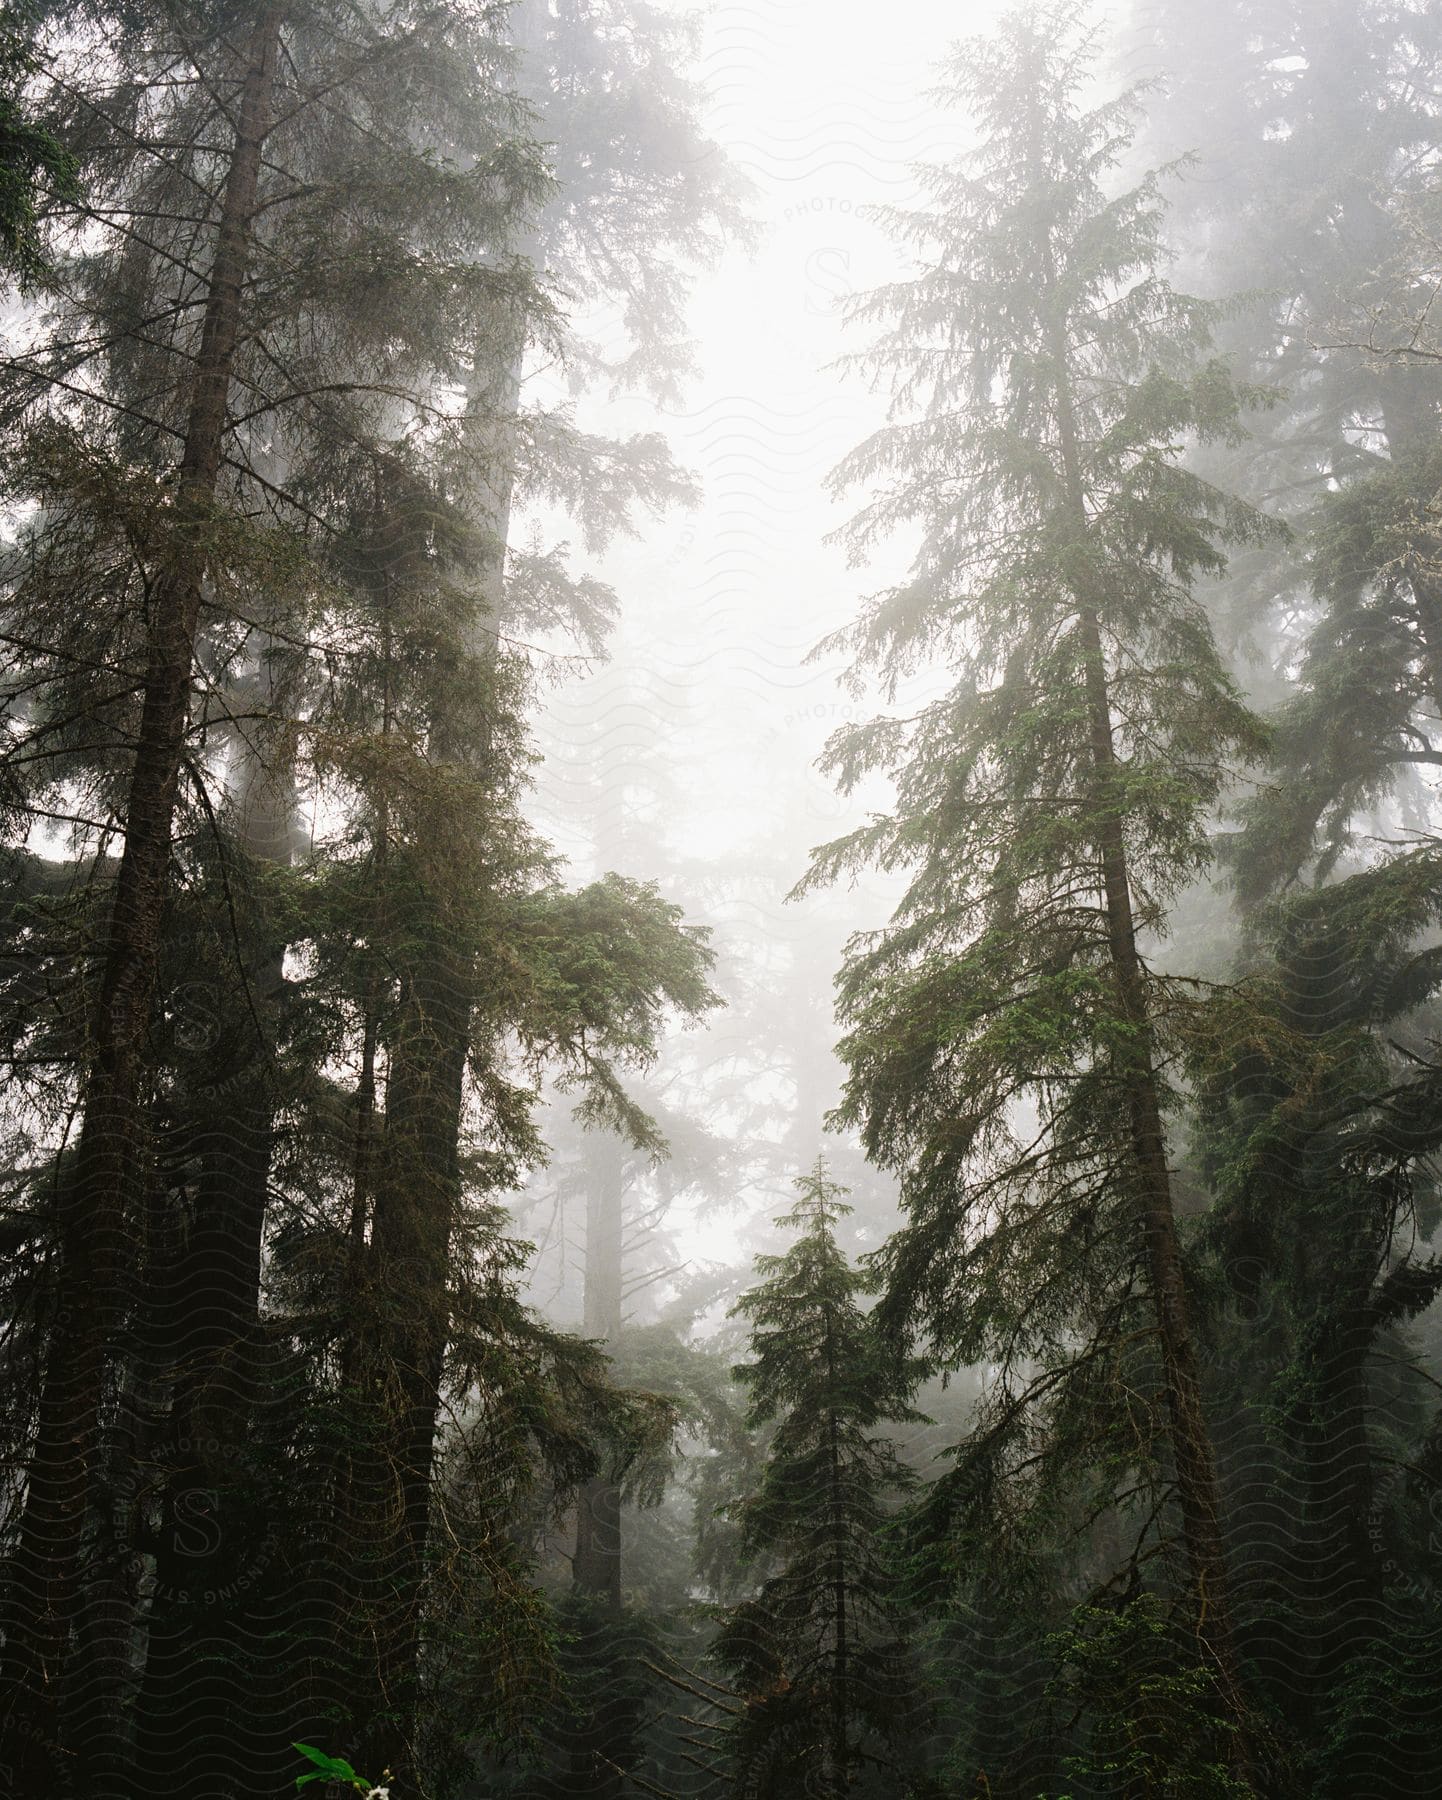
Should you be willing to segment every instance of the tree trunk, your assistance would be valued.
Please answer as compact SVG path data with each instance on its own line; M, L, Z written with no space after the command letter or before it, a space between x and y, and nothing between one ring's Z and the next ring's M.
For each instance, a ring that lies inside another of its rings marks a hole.
M593 1676L601 1676L598 1701L583 1711L571 1749L568 1791L591 1800L609 1800L623 1791L622 1769L634 1757L634 1711L627 1699L607 1697L629 1669L620 1660L621 1644L614 1626L622 1614L622 1495L611 1471L604 1469L580 1488L576 1505L576 1541L572 1567L575 1592L593 1604L581 1625L588 1638L578 1650ZM598 1134L589 1140L594 1146L587 1195L582 1334L613 1346L621 1333L624 1279L625 1152L621 1140L612 1134Z
M357 1716L355 1690L336 1697L359 1720L367 1766L390 1768L399 1781L412 1780L421 1687L422 1595L444 1356L450 1333L450 1249L461 1202L459 1154L477 975L473 960L459 947L452 914L463 899L445 849L389 841L384 826L378 842L378 866L416 857L419 880L404 917L395 921L388 962L401 971L401 996L390 1048L383 1121L377 1133L374 1116L377 1039L374 1011L366 1019L359 1092L351 1234L353 1271L361 1289L355 1334L343 1352L343 1380L370 1418L361 1430L368 1449L350 1457L338 1475L333 1549L337 1557L336 1635L364 1633L375 1660L358 1678L375 1729ZM469 506L485 538L472 576L478 594L477 617L458 637L458 654L491 661L502 622L506 544L515 476L514 425L526 332L524 312L515 308L498 317L494 334L480 346L468 396ZM473 733L445 710L430 720L429 759L480 775L492 752L485 725ZM382 583L390 581L386 541L376 551ZM385 495L376 494L383 527Z
M477 973L448 928L448 871L429 868L405 920L395 959L406 973L390 1052L384 1116L378 1139L374 1126L376 1019L366 1019L355 1163L351 1258L362 1287L359 1329L343 1356L350 1386L370 1415L371 1466L353 1456L338 1480L335 1548L345 1563L338 1623L374 1633L375 1662L361 1678L363 1689L374 1683L375 1728L359 1718L367 1767L389 1768L399 1781L414 1780L421 1669L423 1590L444 1357L450 1333L449 1286L451 1243L461 1204L459 1155ZM472 516L486 538L474 572L480 602L472 635L462 647L483 660L494 656L504 616L504 574L515 472L515 427L526 335L526 314L518 307L504 312L479 347L467 399L468 495ZM431 720L432 760L483 771L491 754L485 731L474 740L448 715ZM388 861L404 853L382 837L380 849Z
M352 1238L365 1292L361 1333L348 1358L362 1402L374 1410L372 1467L351 1467L339 1500L342 1535L370 1545L356 1593L375 1630L376 1711L386 1717L368 1739L367 1761L412 1781L420 1690L421 1611L444 1356L450 1333L449 1290L450 1248L461 1205L459 1154L477 975L452 926L456 876L444 857L417 846L421 877L392 956L403 975L400 1009L390 1050L383 1130L373 1144L374 1020L369 1021L360 1096ZM460 638L462 652L489 661L501 622L506 543L514 478L514 422L525 330L524 317L509 316L497 326L503 349L477 365L470 400L472 511L487 538L475 573L480 603L474 628ZM484 770L492 746L467 735L450 714L431 721L431 758L472 771ZM364 1243L367 1188L371 1190L370 1243ZM407 853L382 843L388 861Z
M1229 1572L1221 1524L1221 1506L1212 1445L1202 1405L1199 1374L1183 1274L1154 1059L1152 1020L1137 943L1126 849L1114 788L1117 768L1108 677L1098 611L1089 596L1079 595L1079 616L1106 931L1120 1005L1130 1028L1130 1052L1120 1073L1127 1106L1142 1233L1164 1375L1169 1431L1185 1550L1195 1602L1197 1639L1212 1669L1227 1718L1234 1731L1233 1761L1238 1773L1250 1780L1253 1760L1251 1716L1241 1682L1232 1622ZM1066 502L1072 526L1082 541L1090 531L1076 437L1065 329L1058 324L1052 338Z
M222 202L176 494L176 531L151 590L147 664L138 741L125 813L125 843L99 977L74 1174L61 1201L56 1308L9 1605L3 1674L22 1767L39 1719L58 1718L67 1745L83 1745L91 1793L115 1794L125 1753L120 1701L130 1674L132 1610L125 1573L126 1542L97 1546L97 1523L112 1513L104 1476L103 1407L114 1400L115 1366L125 1328L148 1160L145 1094L146 1043L156 985L176 806L193 678L193 654L207 554L208 523L217 488L264 140L269 128L282 15L269 7L257 16L250 35L234 139Z
M460 1205L459 1146L473 971L449 946L443 921L426 920L425 940L403 982L400 1011L391 1046L383 1132L376 1161L373 1214L356 1356L356 1388L369 1417L365 1451L352 1470L341 1519L361 1610L353 1625L374 1648L374 1662L364 1679L370 1716L358 1719L367 1767L390 1768L399 1782L414 1781L422 1612L433 1471L445 1349L450 1335L449 1281L451 1245Z
M1122 829L1106 789L1116 765L1100 631L1094 614L1082 622L1094 771L1099 778L1103 886L1110 956L1124 1013L1134 1033L1130 1067L1123 1071L1152 1295L1165 1372L1172 1444L1188 1561L1199 1607L1198 1634L1209 1650L1229 1705L1241 1705L1231 1633L1227 1574L1220 1524L1220 1505L1210 1439L1202 1410L1199 1377L1182 1271L1153 1056L1151 1020L1136 938Z
M832 1592L833 1660L828 1726L830 1779L828 1800L844 1800L850 1789L849 1767L850 1761L848 1704L849 1650L847 1595L846 1525L841 1490L841 1470L837 1418L833 1407L827 1417L830 1531L832 1554L831 1583ZM828 1319L827 1372L834 1402L836 1376L834 1342Z
M199 1025L214 1028L215 1044L196 1043L190 1062L199 1075L184 1098L182 1168L194 1170L192 1210L189 1182L169 1196L170 1242L152 1242L146 1308L153 1362L171 1396L167 1419L156 1419L149 1462L162 1498L139 1716L139 1785L177 1800L220 1800L234 1791L240 1769L257 1776L296 1732L287 1713L291 1685L283 1679L257 1680L249 1664L267 1627L267 1572L278 1560L275 1482L266 1475L264 1407L279 1375L260 1333L260 1279L278 1094L271 1059L275 1008L283 985L284 948L248 875L289 860L295 801L291 761L285 743L266 743L244 759L235 833L244 861L228 875L234 886L235 964Z
M625 1177L624 1151L619 1138L599 1135L592 1140L596 1147L592 1181L588 1192L583 1301L583 1335L614 1345L622 1329ZM577 1502L577 1536L573 1572L576 1589L601 1601L613 1615L621 1611L622 1579L621 1490L605 1470L582 1487Z
M1307 1429L1301 1438L1308 1454L1311 1521L1316 1557L1319 1641L1316 1648L1321 1665L1332 1679L1368 1636L1362 1617L1380 1598L1384 1581L1381 1546L1373 1539L1374 1471L1367 1426L1369 1405L1365 1370L1375 1328L1364 1296L1354 1296L1350 1306L1338 1309L1336 1328L1317 1349L1316 1388Z

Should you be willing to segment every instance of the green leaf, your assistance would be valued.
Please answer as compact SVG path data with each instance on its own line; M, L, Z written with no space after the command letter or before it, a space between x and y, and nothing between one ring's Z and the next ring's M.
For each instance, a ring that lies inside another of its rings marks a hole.
M317 1771L297 1778L296 1785L297 1789L314 1780L326 1778L348 1781L353 1785L363 1789L371 1785L344 1759L336 1758L312 1746L295 1742L292 1747L317 1765Z

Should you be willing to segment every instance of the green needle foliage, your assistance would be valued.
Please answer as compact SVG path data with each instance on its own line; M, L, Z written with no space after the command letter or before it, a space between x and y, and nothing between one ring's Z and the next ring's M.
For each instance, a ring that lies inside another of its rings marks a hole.
M738 186L701 124L697 27L660 0L19 0L0 14L0 270L12 286L0 375L0 1155L0 1763L9 1791L226 1800L255 1792L857 1800L1431 1793L1442 1769L1438 1198L1442 857L1431 837L1442 665L1437 6L1413 0L1146 0L1135 29L1179 79L1146 128L1170 167L1137 177L1138 95L1099 103L1089 5L1033 3L952 61L944 97L970 107L979 147L890 221L913 269L854 308L878 339L855 363L895 396L890 420L837 473L866 497L847 544L908 539L912 567L836 639L885 712L832 740L829 769L881 810L817 856L803 889L879 868L902 897L890 922L851 941L839 982L860 1241L896 1234L857 1269L839 1247L847 1190L818 1162L727 1332L689 1335L746 1277L672 1252L663 1207L753 1192L794 1156L827 1084L822 931L731 968L750 1037L662 1062L666 1035L716 1006L709 937L647 880L686 801L660 740L615 788L601 741L566 834L591 846L576 882L532 815L537 676L561 641L599 658L622 602L586 561L695 489L658 433L602 436L584 399L604 386L679 404L689 276L739 232ZM1230 841L1245 920L1237 979L1214 986L1168 972L1221 961L1206 880L1234 769L1269 764ZM668 879L707 895L772 871L761 853L721 870L672 857ZM1226 662L1262 646L1276 728L1257 723ZM515 1196L546 1225L557 1316L547 1319ZM1167 277L1168 235L1236 305L1192 299ZM561 1295L586 1207L582 1335Z
M1359 823L1380 811L1420 823L1428 810L1423 778L1439 757L1433 727L1442 680L1442 604L1435 508L1442 373L1433 314L1438 248L1438 73L1442 66L1442 17L1422 0L1233 0L1203 9L1182 0L1133 7L1136 53L1161 72L1169 90L1146 124L1147 143L1197 154L1195 172L1180 192L1170 231L1221 291L1248 295L1220 334L1235 367L1278 383L1284 398L1242 454L1220 446L1197 465L1278 509L1296 528L1296 540L1238 560L1208 600L1226 638L1249 651L1248 683L1279 706L1275 784L1256 799L1239 852L1239 889L1248 906L1319 863L1324 872L1347 855Z
M749 1393L748 1425L774 1428L756 1489L733 1507L743 1555L768 1573L757 1595L727 1612L713 1652L745 1702L731 1742L743 1792L763 1800L804 1792L831 1799L871 1790L862 1768L884 1768L894 1793L897 1761L876 1753L900 1740L914 1707L914 1690L892 1601L895 1580L882 1537L889 1507L913 1479L879 1426L919 1419L909 1402L913 1372L888 1355L872 1331L862 1304L872 1280L851 1266L836 1240L837 1221L851 1211L819 1162L796 1182L799 1201L776 1223L798 1234L788 1252L756 1259L760 1282L733 1309L751 1322L751 1359L733 1371Z
M31 0L19 0L0 15L0 261L24 286L42 281L49 270L40 218L47 191L62 203L73 203L79 199L76 161L56 134L34 116L25 90L40 64L33 41L41 8Z
M507 1740L551 1657L549 1628L510 1518L538 1486L574 1487L605 1454L658 1454L672 1427L665 1403L615 1393L601 1355L544 1325L517 1301L525 1251L507 1236L494 1196L546 1153L535 1120L544 1070L654 1154L660 1136L620 1085L673 1021L710 1006L707 947L653 888L613 875L573 893L524 815L530 670L505 630L518 619L571 624L595 648L614 601L599 581L572 582L557 551L500 592L510 496L572 500L589 547L684 488L657 439L615 447L577 431L565 411L514 418L525 350L562 344L555 301L519 248L555 188L507 39L507 8L476 5L98 8L36 40L34 115L74 155L82 195L44 217L51 295L0 374L6 496L16 528L4 559L3 613L17 665L6 677L0 795L13 852L0 1032L19 1080L5 1123L25 1254L5 1297L20 1326L5 1441L32 1476L9 1491L1 1729L16 1770L53 1736L83 1744L93 1791L218 1795L242 1765L275 1780L288 1742L320 1736L413 1786L434 1683L422 1691L422 1642L470 1630L471 1734ZM196 1557L181 1525L197 1491L209 1494L212 1547ZM458 1461L491 1478L447 1508L438 1497ZM26 839L69 824L74 855L46 862ZM61 970L57 1028L33 1031L36 998Z
M1304 522L1310 537L1308 575L1320 616L1304 644L1296 691L1277 714L1273 780L1245 808L1245 830L1236 847L1237 890L1248 907L1304 873L1325 879L1358 855L1361 823L1399 817L1411 829L1426 824L1428 796L1418 779L1442 763L1434 724L1442 698L1442 544L1437 527L1437 496L1442 480L1442 458L1430 433L1424 447L1404 449L1335 489Z
M1388 1740L1387 1781L1399 1792L1425 1784L1438 1756L1437 1719L1430 1701L1442 1638L1435 1594L1438 1539L1416 1521L1436 1503L1438 1473L1435 1411L1417 1327L1442 1286L1442 1266L1428 1246L1438 1224L1434 1159L1442 1141L1435 1002L1442 966L1435 938L1442 873L1436 848L1424 847L1337 882L1276 901L1254 913L1246 976L1202 1010L1190 1058L1198 1128L1192 1150L1217 1202L1204 1227L1215 1293L1212 1326L1228 1410L1242 1442L1234 1506L1259 1602L1249 1648L1277 1708L1302 1746L1307 1793L1352 1792L1374 1777L1379 1734Z
M898 1338L920 1337L938 1367L990 1362L995 1372L936 1515L993 1561L1026 1556L1079 1494L1101 1509L1113 1489L1132 1492L1138 1552L1179 1525L1197 1629L1234 1728L1245 1718L1231 1638L1219 1506L1180 1260L1163 1121L1188 989L1152 969L1141 948L1165 928L1169 902L1208 862L1208 825L1233 766L1261 755L1267 739L1226 676L1192 583L1223 568L1225 544L1260 537L1264 521L1181 466L1187 441L1238 438L1249 401L1207 349L1215 311L1166 282L1158 177L1118 193L1108 184L1137 127L1137 96L1083 107L1093 54L1076 7L1030 9L956 55L947 94L970 104L984 141L963 165L931 172L934 208L891 220L921 272L858 303L858 318L889 327L860 365L892 381L895 419L842 464L837 480L872 490L849 535L856 549L899 527L920 534L911 579L875 598L841 642L895 694L915 671L945 667L951 682L942 698L838 732L826 758L847 792L877 773L895 781L895 809L818 852L804 888L868 866L907 871L909 886L889 928L853 939L839 982L849 1077L838 1119L859 1128L870 1157L899 1174L909 1222L884 1251L883 1322Z

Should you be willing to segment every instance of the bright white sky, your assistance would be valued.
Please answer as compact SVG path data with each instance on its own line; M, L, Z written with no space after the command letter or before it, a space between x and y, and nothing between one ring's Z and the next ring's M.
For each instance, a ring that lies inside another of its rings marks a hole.
M839 328L845 296L897 274L897 254L867 214L872 205L916 199L912 163L944 157L961 143L964 122L938 110L926 96L937 59L954 39L985 28L999 6L904 0L886 10L860 0L738 0L705 8L704 56L698 72L710 96L709 130L756 187L751 209L763 234L754 254L738 252L697 284L691 315L701 372L681 411L666 416L638 396L587 409L598 430L665 430L679 460L699 474L706 496L700 513L678 512L608 558L604 571L622 596L624 620L610 670L552 695L544 731L551 755L542 814L563 815L566 751L594 762L598 708L643 735L636 708L658 718L695 777L690 811L676 826L686 853L706 856L753 837L757 810L781 783L796 783L815 822L810 842L833 834L840 806L809 768L847 703L830 668L803 666L818 636L853 616L860 595L900 570L851 571L822 537L851 510L826 500L826 471L881 418L881 402L824 364L861 340ZM755 766L756 788L734 763L744 753Z

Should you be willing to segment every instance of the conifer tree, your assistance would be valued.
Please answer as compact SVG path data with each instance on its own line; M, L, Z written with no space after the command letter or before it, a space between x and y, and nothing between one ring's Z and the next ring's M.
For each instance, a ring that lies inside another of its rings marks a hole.
M41 504L7 570L11 635L30 660L10 692L5 801L14 828L63 817L91 840L75 869L88 888L79 930L103 946L67 1031L23 1047L29 1092L48 1080L54 1121L79 1101L79 1146L55 1164L56 1135L16 1138L36 1205L61 1179L43 1302L38 1428L6 1595L7 1713L25 1747L56 1729L25 1715L55 1705L102 1783L118 1780L139 1615L156 1692L185 1712L217 1661L188 1654L197 1620L172 1619L166 1582L143 1604L135 1587L153 1488L149 1441L201 1442L247 1440L246 1382L257 1369L261 1271L277 1134L278 883L244 842L256 788L279 783L266 826L279 839L299 741L307 774L349 804L384 811L387 781L410 791L413 818L439 819L417 775L429 750L456 760L464 737L452 696L474 670L474 608L457 562L485 563L462 496L476 492L495 438L447 398L467 384L499 311L519 311L538 335L553 315L510 243L546 178L486 7L375 14L323 9L201 21L135 8L48 44L43 119L85 171L85 205L53 220L57 298L52 316L4 371L11 497ZM511 799L525 758L513 738L480 789L450 780L450 797L481 802L447 866L475 888L476 832L513 830L486 852L521 940L534 950L525 980L499 984L497 1030L522 1029L537 1056L588 1012L597 1041L630 1055L651 1028L646 998L611 1003L579 981L569 1013L537 970L551 935L536 925L558 894L544 854L516 826ZM698 994L696 947L647 896L624 885L597 890L594 928L679 957L659 980L677 998ZM436 1138L422 1112L448 1101L424 1080L395 1124L358 1217L364 1235L405 1130ZM483 746L485 713L514 715L515 668L470 688L464 732ZM171 951L186 910L214 926L220 965ZM66 951L22 927L22 994ZM387 625L403 615L422 692L403 693ZM188 1452L158 1479L179 1498L214 1475ZM278 643L296 676L257 709L256 687ZM435 1307L408 1322L431 1336L405 1367L425 1384L435 1363ZM400 1101L406 1046L425 1039L426 1025L380 1042ZM454 1127L432 1146L437 1182L449 1193L459 1150ZM197 988L204 1067L194 1068L183 995ZM387 747L366 747L376 667ZM535 1147L502 1082L504 1136ZM175 1719L157 1740L141 1754L174 1759L184 1740ZM575 1061L604 1096L618 1091L602 1059ZM125 835L118 866L97 854L113 821ZM316 938L286 893L292 944ZM471 1039L452 1032L448 1048L458 1084ZM416 1540L416 1452L402 1533ZM233 776L239 819L213 795ZM415 1010L424 969L401 992ZM183 1780L211 1779L193 1756Z
M1206 862L1208 820L1233 761L1257 756L1265 738L1226 676L1191 583L1223 566L1223 542L1259 535L1257 516L1180 466L1182 439L1235 438L1248 397L1207 352L1212 311L1166 282L1157 178L1116 194L1106 184L1136 130L1136 97L1082 107L1095 50L1074 7L1026 9L950 65L947 93L971 104L983 141L968 165L933 172L934 210L892 219L923 272L858 303L860 318L892 323L864 364L893 376L897 419L854 453L838 473L877 492L851 529L854 546L903 525L922 539L910 580L875 599L844 641L889 684L939 661L952 675L944 697L837 734L827 758L848 791L875 770L896 780L896 809L819 852L807 884L870 864L910 871L910 887L889 928L854 940L839 981L848 1079L840 1120L860 1127L869 1156L900 1174L909 1221L885 1251L883 1314L891 1330L921 1336L939 1367L990 1360L997 1373L945 1491L980 1557L1029 1540L1053 1496L1110 1469L1176 1500L1165 1512L1183 1552L1184 1636L1196 1635L1234 1764L1250 1767L1248 1712L1235 1645L1221 1497L1201 1388L1165 1126L1185 990L1153 969L1145 944L1166 925L1168 899Z
M1202 1034L1199 1152L1217 1203L1207 1228L1220 1372L1247 1481L1234 1497L1261 1603L1249 1643L1277 1705L1298 1735L1310 1792L1385 1781L1401 1792L1431 1775L1436 1747L1418 1717L1400 1723L1436 1658L1429 1543L1395 1526L1429 1480L1435 1407L1423 1404L1408 1319L1425 1311L1431 1279L1415 1240L1430 1218L1433 997L1429 948L1437 869L1424 837L1434 828L1438 660L1437 426L1442 395L1425 312L1435 289L1437 82L1442 36L1435 7L1378 0L1308 6L1240 0L1202 12L1166 1L1136 12L1136 31L1169 90L1148 121L1147 141L1195 157L1169 229L1212 280L1249 295L1221 332L1235 363L1281 381L1280 401L1243 454L1220 446L1196 466L1270 499L1294 524L1293 538L1234 570L1207 601L1228 634L1253 651L1247 678L1278 700L1271 765L1228 843L1239 905L1238 989L1219 995ZM1276 1531L1278 1490L1293 1494L1287 1531Z
M1442 1266L1429 1249L1438 1207L1431 1163L1442 1137L1435 1041L1439 954L1423 937L1435 930L1442 870L1430 845L1254 911L1243 976L1202 1009L1189 1055L1198 1125L1192 1152L1216 1199L1204 1226L1221 1397L1242 1441L1234 1503L1248 1546L1247 1584L1258 1597L1247 1640L1251 1659L1298 1744L1306 1792L1410 1791L1432 1779L1440 1757L1433 1689L1442 1639L1434 1586L1438 1542L1412 1522L1436 1498L1438 1410L1412 1328L1442 1288Z
M213 214L193 220L204 234L193 271L199 284L180 307L152 297L163 319L183 318L189 374L173 397L166 427L178 448L157 458L173 486L171 506L140 567L148 598L139 649L144 668L124 810L125 838L100 954L81 1091L83 1111L73 1165L60 1205L57 1310L65 1325L51 1337L6 1623L5 1672L11 1714L59 1691L71 1632L86 1651L84 1677L74 1668L65 1687L86 1691L88 1727L103 1781L115 1779L118 1690L124 1676L125 1606L114 1551L101 1551L102 1573L81 1587L87 1533L99 1511L101 1408L121 1338L133 1243L144 1198L145 1134L144 1060L160 955L160 940L204 586L211 565L231 390L241 338L241 295L251 265L250 228L259 201L262 151L271 127L280 34L279 9L259 11L239 38L210 44L213 80L226 92L232 126L215 172L220 198ZM25 367L10 383L10 417L80 391L85 358L69 350L56 357L60 369ZM111 115L93 89L87 96L114 162L144 165L150 146L131 130L124 103ZM51 434L63 440L74 425L56 418ZM89 202L102 217L115 190Z
M368 1219L357 1226L376 1282L390 1287L395 1268L409 1271L399 1345L394 1312L387 1308L382 1343L357 1349L361 1359L391 1372L383 1381L410 1389L405 1422L377 1420L379 1441L408 1437L406 1524L383 1567L382 1586L410 1597L411 1621L396 1669L377 1678L400 1724L371 1758L397 1763L413 1709L393 1698L416 1687L428 1472L438 1423L450 1239L458 1150L466 1135L464 1070L491 1057L483 1034L516 1029L517 1020L493 1009L483 978L483 945L455 929L450 906L471 904L484 864L465 881L424 876L403 904L408 974L401 991L415 1016L390 1042L385 1132L378 1145ZM678 333L676 259L707 244L714 221L731 217L722 165L701 181L688 180L676 153L698 146L688 86L659 65L658 46L674 36L659 15L629 16L624 34L610 30L608 9L522 4L504 18L516 90L553 122L558 173L542 207L517 209L506 248L599 284L625 307L629 325L654 355ZM468 420L478 453L459 479L478 538L471 546L479 583L451 650L484 691L489 661L502 668L501 642L517 624L568 625L597 650L613 599L596 582L572 576L560 555L513 554L513 508L527 496L557 501L579 520L590 549L631 526L634 503L655 508L685 491L661 444L649 437L614 444L578 431L567 410L524 405L525 357L534 345L559 354L576 386L595 362L582 338L552 330L552 314L519 288L503 293L478 341L467 384ZM432 750L474 793L499 797L515 773L502 732L474 706L474 693L452 675L426 695L424 733ZM667 943L670 912L649 895L624 914L653 992L693 1014L714 1001L701 978L703 959L686 939ZM643 1113L607 1082L599 1056L589 1071L591 1115L654 1152L661 1141ZM608 167L622 140L630 166L622 207L604 179L577 195L578 170ZM598 908L633 897L630 885L608 877L587 891ZM585 69L602 100L577 117L576 66ZM664 243L673 273L657 285L647 278ZM612 1555L607 1580L619 1596L619 1565ZM371 1510L399 1517L383 1494ZM666 975L660 969L672 947L682 952ZM582 1500L612 1490L598 1481Z
M1169 90L1147 122L1147 144L1195 158L1195 175L1181 184L1171 232L1223 290L1247 295L1220 334L1235 367L1277 385L1283 398L1243 456L1220 450L1199 466L1281 511L1298 528L1294 542L1240 563L1209 603L1228 636L1250 652L1248 677L1282 703L1275 752L1279 775L1251 808L1256 825L1241 845L1240 884L1246 904L1322 861L1324 869L1346 853L1354 823L1380 805L1426 808L1418 780L1436 760L1431 728L1442 678L1442 599L1432 502L1440 479L1436 451L1442 364L1386 350L1409 342L1434 287L1423 226L1435 209L1441 28L1435 8L1405 0L1232 1L1204 12L1175 0L1137 10L1136 46ZM1276 679L1301 660L1294 692Z
M24 284L44 275L47 265L41 243L40 215L48 192L61 202L76 200L74 161L52 130L32 116L25 91L39 64L35 44L39 9L32 0L19 0L0 21L0 262Z
M909 1368L887 1353L872 1332L862 1302L871 1285L837 1246L836 1226L849 1210L821 1160L796 1182L799 1200L776 1224L798 1234L785 1254L757 1258L758 1285L734 1309L750 1322L750 1360L733 1371L748 1393L748 1425L773 1428L757 1487L734 1506L742 1552L765 1576L756 1595L725 1613L713 1653L746 1705L731 1741L742 1791L763 1800L803 1791L836 1800L857 1791L863 1762L876 1763L878 1747L897 1743L910 1700L905 1660L882 1535L888 1511L912 1479L879 1426L918 1419L909 1402Z

